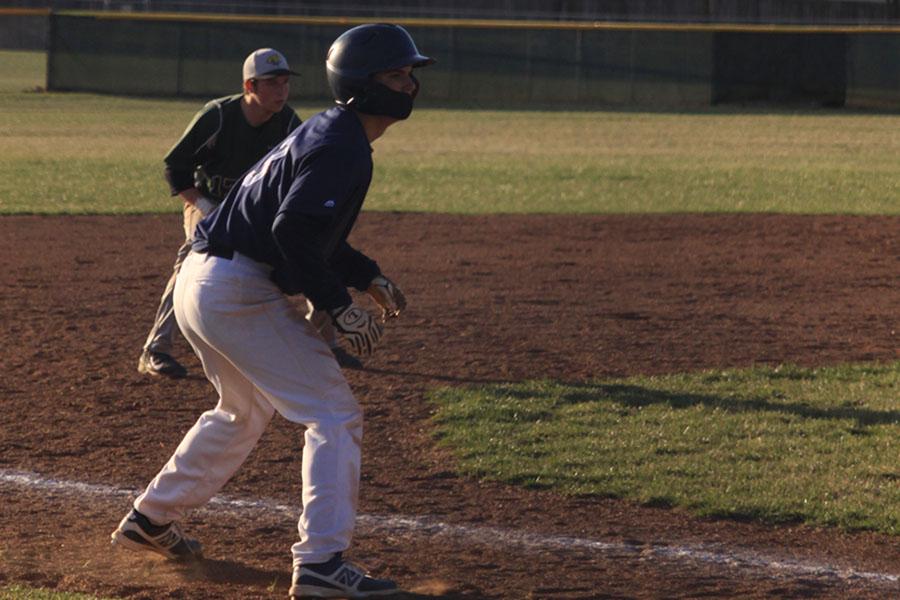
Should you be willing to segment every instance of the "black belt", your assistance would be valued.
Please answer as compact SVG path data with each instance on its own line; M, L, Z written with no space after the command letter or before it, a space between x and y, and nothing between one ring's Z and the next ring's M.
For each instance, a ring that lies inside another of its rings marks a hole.
M231 249L211 248L207 248L206 253L209 255L228 260L232 260L235 252Z

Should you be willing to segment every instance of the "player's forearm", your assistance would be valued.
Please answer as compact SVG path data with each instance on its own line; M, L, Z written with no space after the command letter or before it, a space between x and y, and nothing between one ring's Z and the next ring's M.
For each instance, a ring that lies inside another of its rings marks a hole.
M382 273L376 262L344 241L335 250L330 260L331 267L341 275L343 282L348 286L364 292L370 285L373 279Z
M339 275L330 268L322 255L319 237L320 228L314 223L314 218L282 213L277 216L272 227L273 238L285 261L285 266L290 272L291 289L282 289L287 293L303 293L318 310L327 310L350 304L352 300Z
M166 180L169 185L172 196L181 195L182 190L193 189L194 183L193 171L190 169L174 167L167 163L164 174Z

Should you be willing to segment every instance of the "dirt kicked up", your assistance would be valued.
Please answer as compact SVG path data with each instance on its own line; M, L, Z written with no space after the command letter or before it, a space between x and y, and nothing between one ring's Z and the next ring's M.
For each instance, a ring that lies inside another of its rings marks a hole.
M900 593L900 543L890 536L695 518L679 510L643 507L621 500L564 496L457 477L450 456L435 443L424 393L434 387L545 378L574 382L612 376L786 363L808 366L857 361L890 361L899 358L900 218L820 216L504 216L482 217L364 213L351 242L371 255L404 289L410 304L364 369L346 374L366 413L359 531L349 556L403 585L406 598L883 598ZM213 391L183 339L175 351L191 371L188 379L174 382L138 375L135 364L178 245L181 228L178 215L129 217L0 217L0 525L0 586L16 583L127 598L286 598L300 482L301 429L276 417L249 460L222 492L231 500L192 514L185 527L204 543L206 560L185 568L110 548L109 534L127 509L131 494L149 481L199 414L215 403Z

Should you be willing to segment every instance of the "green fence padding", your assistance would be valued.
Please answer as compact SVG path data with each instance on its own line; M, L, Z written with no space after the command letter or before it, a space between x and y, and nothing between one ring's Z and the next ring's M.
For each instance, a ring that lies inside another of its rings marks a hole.
M171 96L220 96L241 91L241 68L244 58L255 49L269 46L277 48L285 54L294 70L302 75L292 80L292 97L297 98L320 99L326 92L323 66L328 45L345 29L338 26L298 26L231 23L206 23L190 21L150 21L108 20L85 17L54 15L52 19L48 79L49 89Z
M425 83L421 103L456 103L486 107L561 106L596 106L614 104L702 105L709 102L710 56L710 34L695 32L485 28L409 26L420 48L439 59L438 66L421 75ZM323 66L328 46L347 26L335 25L105 19L89 16L53 15L49 89L157 95L214 96L240 91L240 63L252 49L270 45L282 51L301 76L292 81L292 97L307 100L329 99Z
M856 36L850 39L848 51L848 70L846 100L848 106L867 108L900 108L900 35L893 34L875 34L864 36Z
M47 14L38 15L24 14L0 14L0 48L4 49L25 50L42 50L46 47L47 39Z
M519 24L468 23L418 20L407 26L422 50L438 59L438 65L423 72L422 106L459 105L486 107L593 108L612 105L659 107L698 107L720 102L767 101L803 101L838 107L845 102L900 106L900 92L897 88L900 32L882 33L781 28L777 31L728 27L612 24L607 27ZM73 14L51 14L48 89L151 95L212 97L239 92L243 57L256 48L270 46L281 50L301 76L292 80L292 99L327 102L330 98L324 71L325 54L332 41L351 25L328 21L192 18L168 15L162 18Z
M816 103L827 106L843 106L846 86L847 60L847 34L829 33L801 34L722 32L715 34L714 49L715 60L713 92L713 103L755 101Z

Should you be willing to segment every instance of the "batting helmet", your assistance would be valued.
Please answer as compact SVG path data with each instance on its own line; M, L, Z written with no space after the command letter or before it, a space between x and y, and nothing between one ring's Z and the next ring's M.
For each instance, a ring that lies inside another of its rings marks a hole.
M422 67L435 63L433 59L420 53L408 32L398 25L386 24L365 24L353 28L345 32L334 41L328 52L326 63L327 77L335 101L340 105L348 106L367 114L386 115L405 120L411 112L413 100L420 87L413 76L416 85L415 92L411 95L394 91L374 80L373 76L377 73L405 67Z

